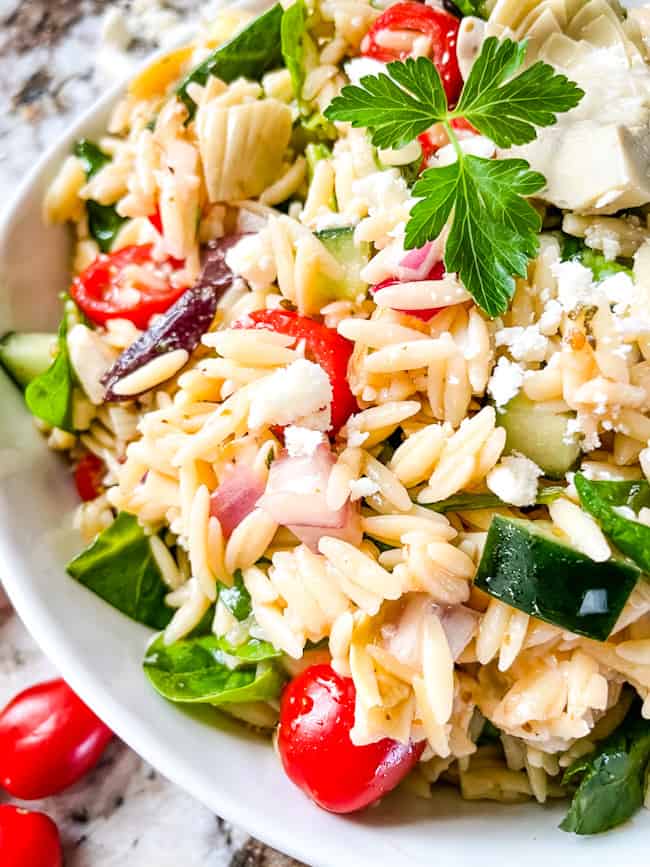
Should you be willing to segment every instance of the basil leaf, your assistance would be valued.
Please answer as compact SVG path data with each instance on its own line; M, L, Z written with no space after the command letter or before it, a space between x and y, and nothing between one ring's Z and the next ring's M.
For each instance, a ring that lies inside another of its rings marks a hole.
M637 521L624 517L615 510L620 507L629 507L637 514L642 507L650 508L650 485L647 481L616 482L588 480L582 473L576 473L575 485L580 497L581 506L598 521L604 533L616 546L620 551L631 559L645 572L650 572L650 527Z
M91 200L86 200L86 208L89 233L97 242L103 254L109 252L119 231L128 218L121 217L117 212L115 206L111 204L107 205ZM105 153L94 143L86 139L81 139L75 144L74 153L81 161L88 180L112 160L110 156Z
M560 826L562 830L582 835L601 833L625 822L643 806L647 771L650 761L650 721L641 719L638 705L631 710L623 724L593 752L579 759L565 771L563 783L568 784L580 779L578 788L573 797L569 811Z
M90 178L111 161L111 157L100 149L94 142L84 138L76 142L74 149L74 153L82 163L87 178Z
M454 511L468 511L509 506L493 494L483 493L472 494L468 493L461 493L435 503L427 504L426 508L443 513ZM563 495L565 488L558 486L550 486L540 488L534 505L546 505Z
M121 217L117 212L114 205L103 205L93 200L87 200L86 205L89 233L97 242L102 252L109 252L116 237L121 228L128 218Z
M304 0L296 0L293 4L284 11L281 23L281 44L284 63L290 74L295 98L300 102L305 78L305 41L308 37L306 30L307 16L307 10Z
M111 605L137 622L158 629L163 629L172 618L173 612L164 602L168 589L163 581L152 551L149 539L134 516L121 512L112 524L97 537L91 545L73 559L67 566L68 573Z
M74 378L66 340L67 324L65 315L60 324L57 341L58 347L57 355L47 370L33 379L27 386L25 393L26 404L32 414L57 428L70 432L74 431L72 419Z
M283 12L279 3L254 20L231 40L220 46L204 61L186 76L177 89L177 96L187 108L189 115L188 121L192 119L196 111L196 105L188 93L188 86L192 83L204 85L210 76L215 76L228 83L239 77L259 81L267 71L282 66L281 27Z
M270 700L278 697L286 678L284 674L272 661L280 654L270 644L252 639L242 646L234 648L222 639L212 636L179 641L166 648L161 635L150 647L143 663L145 672L155 689L166 698L174 702L219 704Z
M234 582L231 587L221 584L219 586L219 598L237 620L242 621L248 619L252 612L252 604L250 595L245 586L242 575L241 570L236 570L234 577Z

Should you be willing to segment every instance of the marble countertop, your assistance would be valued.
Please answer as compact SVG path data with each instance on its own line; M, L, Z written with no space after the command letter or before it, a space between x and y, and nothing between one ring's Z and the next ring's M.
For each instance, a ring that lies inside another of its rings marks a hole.
M0 0L0 200L7 201L17 183L75 115L91 104L105 86L112 68L124 74L132 63L167 40L174 39L192 16L209 14L216 4L177 0L172 5L153 0L134 0L114 4L103 0ZM63 794L37 805L58 823L64 844L67 867L248 867L299 867L296 862L270 849L213 814L160 775L123 744L115 741L107 750L98 768L80 783ZM57 674L12 610L0 586L0 708L21 689Z

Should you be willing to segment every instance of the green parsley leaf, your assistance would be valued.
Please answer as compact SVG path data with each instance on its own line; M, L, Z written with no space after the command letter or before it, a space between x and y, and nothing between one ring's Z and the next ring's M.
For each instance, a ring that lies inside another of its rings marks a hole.
M307 11L304 0L296 0L293 4L284 11L281 23L281 40L282 52L285 64L290 74L295 98L300 100L305 79L305 39L308 38L306 33Z
M438 72L429 59L421 57L416 59L410 58L403 62L396 61L387 65L388 75L381 73L376 76L363 76L360 81L361 86L347 85L325 110L325 116L332 121L348 121L355 127L368 127L373 144L380 148L396 148L403 147L434 124L446 119L448 113L445 93Z
M514 275L525 277L529 258L535 257L538 247L537 233L541 230L541 217L525 198L542 189L546 181L541 174L532 171L524 160L490 160L467 155L458 161L444 168L427 170L413 188L413 195L424 198L414 206L406 231L405 247L421 248L428 240L439 236L453 211L453 218L445 251L445 267L450 272L456 272L478 305L491 316L498 316L506 311L515 288Z
M500 42L495 36L486 40L466 82L459 102L452 115L465 118L482 133L490 138L500 147L525 144L537 138L536 127L546 127L557 123L557 114L575 108L585 93L564 75L556 74L551 66L541 61L515 76L525 59L526 42L517 43L507 39Z

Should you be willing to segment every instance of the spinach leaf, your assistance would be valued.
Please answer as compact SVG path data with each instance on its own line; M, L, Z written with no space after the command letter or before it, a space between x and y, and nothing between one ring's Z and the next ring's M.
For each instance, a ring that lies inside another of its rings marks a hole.
M67 320L65 315L60 324L57 342L58 346L57 355L47 370L34 378L27 386L25 393L26 404L33 415L54 426L69 432L74 430L72 419L74 378L72 366L69 356L66 337L67 333Z
M552 624L595 640L603 641L607 639L641 574L635 565L628 560L612 559L605 562L596 562L581 552L561 542L535 522L496 515L492 520L475 580L475 586L508 605Z
M219 584L219 598L237 620L242 621L246 620L252 613L252 604L250 595L245 586L240 569L234 573L234 582L232 586L228 587L223 584Z
M632 262L628 260L619 261L606 259L603 253L588 247L582 239L567 235L562 235L562 249L561 254L563 261L576 260L592 271L595 283L599 283L615 274L622 272L632 276Z
M206 703L217 705L235 702L263 701L277 698L286 678L282 671L273 661L280 653L267 643L252 638L245 644L235 648L222 639L212 635L177 642L166 647L161 636L150 646L144 661L144 670L155 689L166 698L174 702L189 703Z
M168 589L163 581L152 551L149 539L134 516L121 512L112 524L97 537L91 545L73 559L67 566L68 573L114 607L135 621L157 629L163 629L171 619L173 612L164 602Z
M621 552L629 557L645 572L650 572L650 527L637 521L624 517L615 510L620 507L630 507L636 515L643 507L650 508L650 484L645 481L626 481L616 482L588 480L582 473L576 473L575 482L582 507L598 521L604 533L616 546Z
M87 200L86 205L89 233L97 242L102 252L109 252L119 231L127 219L118 214L114 205L105 205L93 200ZM75 144L74 153L81 160L88 180L112 160L110 156L105 153L94 143L86 139L81 139Z
M100 149L95 143L87 139L83 138L76 142L74 152L81 162L87 177L90 178L111 161L111 157Z
M97 242L102 252L109 252L116 237L121 228L128 218L122 217L118 214L114 205L103 205L93 200L87 200L86 205L89 232Z
M643 806L647 771L650 761L650 721L642 719L637 705L631 709L624 723L593 752L580 758L565 771L563 783L568 784L580 780L569 810L560 826L562 830L582 835L597 834L622 824Z
M454 511L468 511L509 506L493 494L483 493L460 493L445 500L427 505L431 510L444 513ZM539 489L535 505L546 505L563 495L565 488L558 486L548 486Z
M304 0L297 0L286 9L282 17L281 28L281 44L284 63L290 74L295 98L300 102L305 78L305 41L309 38L306 30L307 16L307 10Z
M251 22L251 23L229 41L214 50L209 57L187 75L177 89L177 95L189 112L188 122L193 118L196 111L196 105L188 93L188 86L193 83L204 85L210 76L215 76L228 83L239 77L260 81L266 71L282 66L281 27L283 12L279 3Z

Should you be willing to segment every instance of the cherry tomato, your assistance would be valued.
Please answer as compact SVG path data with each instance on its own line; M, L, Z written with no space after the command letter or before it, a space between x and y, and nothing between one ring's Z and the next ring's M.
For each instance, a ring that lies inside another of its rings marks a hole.
M429 165L430 158L442 147L448 143L448 138L441 124L437 124L417 137L420 144L422 152L422 163L420 168L420 172L424 171ZM453 118L450 125L456 130L462 133L466 133L479 134L473 125L463 118ZM461 135L460 138L466 138L466 135Z
M11 805L0 805L0 864L4 867L62 867L63 861L59 834L55 823L43 813L30 811Z
M33 686L17 695L0 714L0 783L12 796L26 800L40 799L57 793L74 783L95 766L112 736L112 732L77 696L62 679L56 679Z
M172 272L180 265L176 260L168 259L159 263L152 260L152 244L128 246L115 253L100 254L94 262L75 279L70 290L71 296L87 317L95 323L102 324L113 318L126 318L142 329L146 328L152 315L165 312L186 290L186 286L172 286L170 279ZM151 283L138 279L137 268L151 272Z
M353 350L353 344L340 335L336 331L314 320L289 311L275 309L252 312L232 327L263 329L275 331L304 341L308 355L325 370L331 382L333 395L331 411L331 425L330 432L335 433L343 426L351 414L357 411L358 407L356 400L350 389L347 378L347 366Z
M400 309L398 311L412 316L425 321L429 320L442 308L436 308L413 310ZM440 280L444 275L445 271L443 262L438 262L433 267L425 279L430 280ZM373 294L379 290L399 282L398 280L389 278L374 286L369 290Z
M355 690L352 679L340 677L327 663L310 667L290 683L282 696L278 744L282 763L289 778L322 808L335 813L347 813L362 809L394 789L416 764L424 750L424 743L404 745L388 738L367 746L355 746L349 737L354 722Z
M74 477L77 490L81 500L86 501L92 500L99 496L103 487L102 480L106 472L106 467L103 461L97 456L91 452L86 452L80 459L75 468Z
M410 0L391 5L374 23L361 43L361 51L363 55L385 62L405 59L412 54L413 47L407 38L404 48L385 44L386 38L391 33L395 34L394 38L398 40L401 32L410 31L414 37L421 36L428 38L430 45L427 53L433 61L440 75L450 107L455 106L463 86L463 80L458 66L456 48L459 26L458 19L446 11Z

